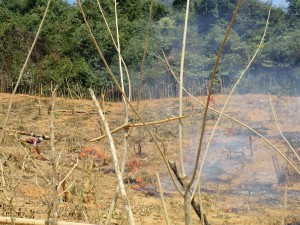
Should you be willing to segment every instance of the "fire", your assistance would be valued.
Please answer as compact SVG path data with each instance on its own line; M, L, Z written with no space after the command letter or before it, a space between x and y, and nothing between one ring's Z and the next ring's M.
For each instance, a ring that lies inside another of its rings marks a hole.
M84 146L82 152L78 155L83 158L89 156L96 160L100 160L102 161L106 160L109 156L110 155L106 152L105 151L105 147L104 145L101 145L97 146Z

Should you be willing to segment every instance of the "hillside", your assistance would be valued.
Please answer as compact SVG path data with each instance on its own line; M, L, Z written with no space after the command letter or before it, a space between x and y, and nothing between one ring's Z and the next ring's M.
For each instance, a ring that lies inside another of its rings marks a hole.
M282 218L285 184L287 185L287 197L286 224L297 224L300 220L300 179L279 155L258 136L231 121L223 119L211 144L201 179L201 197L204 210L211 224L278 224ZM57 153L60 157L59 164L59 180L70 171L79 156L78 166L68 178L66 184L66 194L60 195L59 210L59 220L76 221L104 224L116 188L117 182L107 142L103 140L95 142L87 141L102 135L101 123L91 100L58 98L55 114L55 143ZM0 196L2 200L0 206L0 216L9 216L9 204L5 197L14 196L12 203L13 214L18 217L45 219L47 215L47 206L50 200L50 190L41 174L34 165L35 163L46 178L51 180L51 169L48 159L50 155L50 142L47 138L50 130L50 121L48 110L51 102L49 98L24 95L16 95L5 138L1 150L0 162L2 166L0 181ZM137 224L165 224L164 216L159 197L155 173L160 174L169 216L172 224L184 224L183 200L176 192L171 182L165 166L153 142L142 127L133 128L129 140L128 158L124 178L127 192ZM267 138L299 168L300 164L291 153L281 137L274 122L268 96L248 94L233 96L226 113L249 125ZM299 117L300 97L279 97L271 96L281 129L299 155L300 151L299 128L300 122ZM202 108L187 97L184 103L184 115L189 116L184 120L184 142L186 170L189 174L193 165L201 126ZM178 109L178 99L170 99L148 100L142 101L140 108L144 119L149 122L174 117ZM178 121L173 121L150 127L154 130L154 135L162 146L168 159L178 161L177 137L178 139ZM111 130L123 125L123 103L105 102L104 107ZM19 140L25 137L24 133L44 134L46 138L39 146L44 156L38 155L32 145L28 145L33 163L25 154L26 149ZM127 224L124 207L120 198L110 224ZM7 108L10 94L0 93L0 120L2 124ZM122 161L123 130L113 134L118 151L119 161ZM216 114L209 113L205 137L206 141L216 119ZM226 96L216 95L216 109L220 109ZM193 221L196 225L199 221L193 211ZM130 112L131 121L137 123L134 115ZM198 100L205 101L205 97L199 97ZM93 157L95 162L90 163Z

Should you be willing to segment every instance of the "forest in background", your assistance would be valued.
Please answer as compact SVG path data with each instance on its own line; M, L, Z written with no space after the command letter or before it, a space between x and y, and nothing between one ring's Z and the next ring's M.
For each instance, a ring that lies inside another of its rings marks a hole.
M62 0L52 0L51 7L18 91L19 93L48 95L56 84L60 85L61 95L70 96L80 93L84 93L87 88L92 87L98 95L104 91L108 100L116 100L121 96L113 85L104 66L92 44L81 15L76 4L71 5ZM263 47L239 87L238 93L267 93L283 95L299 95L300 77L300 2L296 0L288 0L289 5L286 9L273 7L267 36ZM179 74L181 47L186 0L153 0L153 9L143 77L143 98L177 97L177 83L162 59L165 55L176 74ZM184 86L195 95L205 95L219 47L233 13L237 1L211 0L196 0L191 2L186 54ZM11 92L17 79L35 35L47 3L41 0L0 0L0 92ZM248 0L243 3L222 55L213 92L225 94L245 67L256 49L261 38L270 6L257 0ZM133 92L136 97L139 76L141 69L147 25L151 0L118 0L118 17L121 52L130 74ZM102 17L96 0L82 0L84 9L93 32L112 71L118 76L118 55ZM104 0L100 3L114 37L116 38L114 3L110 0Z

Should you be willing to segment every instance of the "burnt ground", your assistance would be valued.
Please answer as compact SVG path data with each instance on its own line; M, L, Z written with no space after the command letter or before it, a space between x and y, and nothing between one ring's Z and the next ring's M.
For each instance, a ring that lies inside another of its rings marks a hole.
M201 178L202 202L210 224L281 224L283 212L285 185L287 188L286 224L296 224L300 222L300 179L277 152L259 137L241 126L227 119L222 119L211 144ZM79 156L79 165L68 178L65 186L68 188L65 194L60 195L59 220L74 221L85 221L103 224L107 215L117 182L106 139L96 142L87 142L101 134L101 123L91 100L66 99L58 98L55 116L56 151L60 156L59 179L63 178L73 166ZM6 135L1 150L7 158L0 157L3 168L3 174L0 178L0 215L9 216L9 205L5 197L15 196L12 205L14 213L17 217L44 219L47 215L47 206L50 198L49 189L46 182L30 160L25 158L24 148L19 139L23 137L22 132L50 135L50 119L48 111L52 99L17 94L13 105ZM145 130L140 128L133 128L129 138L128 161L125 172L126 189L137 224L165 224L163 212L156 186L156 171L160 174L171 224L184 224L183 200L177 193L170 179L160 155L153 142ZM280 135L273 118L268 96L262 95L239 95L233 97L226 111L231 116L249 125L262 134L300 169L299 163ZM300 97L281 97L271 96L282 132L297 152L300 155L300 117ZM183 120L185 161L186 174L191 174L196 154L203 112L203 108L187 97L184 101L184 115L190 116ZM174 99L142 100L140 107L141 114L146 121L154 121L173 117L178 114L178 100ZM178 121L174 121L150 127L163 148L168 159L178 162ZM51 179L51 168L48 159L50 155L50 140L45 140L39 146L45 157L39 156L31 145L30 155L47 179ZM111 130L124 124L123 103L106 102L104 107ZM127 224L122 200L119 200L111 224ZM2 124L8 105L10 95L1 93L0 98L0 120ZM216 114L210 112L207 120L204 147L206 144L210 133L217 118ZM122 160L123 130L113 134L118 151L119 160ZM225 96L215 96L217 109L221 109ZM134 114L130 111L130 121L137 122ZM199 224L196 214L193 211L193 222ZM197 98L204 102L204 97ZM90 162L94 158L92 167ZM142 154L137 154L140 149Z

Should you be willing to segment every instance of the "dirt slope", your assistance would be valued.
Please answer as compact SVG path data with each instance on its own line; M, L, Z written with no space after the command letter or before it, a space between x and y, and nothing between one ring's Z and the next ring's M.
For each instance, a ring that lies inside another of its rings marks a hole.
M291 224L300 221L300 179L279 155L259 137L237 124L229 120L222 119L221 123L211 144L201 179L202 200L205 211L211 224L279 224L282 218L285 182L287 185L287 202L286 221ZM56 149L60 158L59 179L63 178L73 166L79 156L79 165L68 179L66 184L68 200L63 193L61 197L59 219L70 221L85 221L104 224L117 183L106 139L92 143L87 141L102 135L101 123L91 100L62 99L58 97L55 115ZM7 197L15 196L12 204L15 216L40 219L46 218L49 199L49 187L38 170L28 158L24 160L26 154L19 139L23 137L22 132L49 135L50 125L48 110L52 99L17 94L15 98L4 142L0 149L8 159L0 158L3 165L3 174L0 178L0 215L9 216ZM165 166L153 142L143 128L133 128L129 140L128 161L125 172L126 188L137 224L165 224L164 216L156 186L156 171L160 173L165 193L165 199L170 219L172 224L184 224L183 200L176 192L166 171ZM295 159L280 136L273 118L268 96L260 95L234 96L225 112L247 124L264 135L300 169L300 164ZM272 97L273 102L281 129L287 136L299 155L300 142L300 97ZM193 167L199 138L203 108L187 98L184 102L184 115L190 116L184 120L184 142L186 170L190 175ZM143 100L140 110L146 122L174 117L178 114L178 99L173 99ZM178 121L174 121L150 127L163 148L167 157L178 162ZM51 168L47 159L50 155L50 140L45 140L39 146L45 157L38 155L31 144L31 157L47 179L51 179ZM123 104L106 102L104 108L111 130L124 124ZM119 199L111 224L127 224L123 203ZM0 121L2 125L11 95L0 93ZM113 134L118 151L119 160L122 160L123 130ZM205 137L205 145L218 115L209 112ZM217 109L221 108L225 96L215 96ZM134 114L130 111L130 121L137 122ZM192 213L194 224L199 224L196 214ZM136 155L140 147L142 155ZM278 165L277 173L273 164ZM95 157L92 168L90 162ZM198 99L204 101L204 97Z

